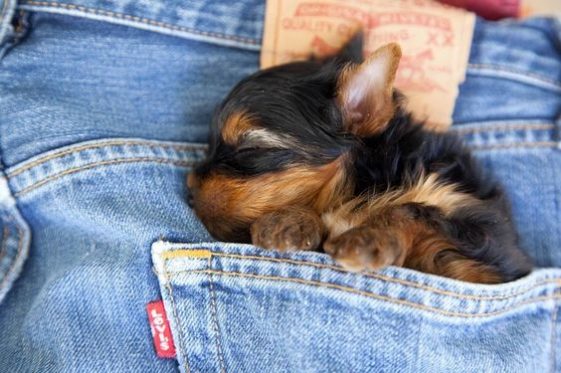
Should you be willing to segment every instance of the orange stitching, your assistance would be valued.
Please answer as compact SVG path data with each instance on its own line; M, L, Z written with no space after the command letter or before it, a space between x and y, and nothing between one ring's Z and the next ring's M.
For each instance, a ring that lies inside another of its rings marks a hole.
M171 302L173 315L176 322L176 325L179 338L178 344L177 346L179 350L181 356L183 356L185 360L185 369L187 373L191 372L190 371L189 364L187 353L183 346L183 333L180 320L178 316L172 288L171 284L169 282L170 277L166 266L164 266L164 273L166 278L167 284L163 287L168 291L169 297Z
M561 86L558 82L539 75L533 73L528 71L521 71L510 68L505 67L496 65L484 64L468 64L468 69L472 68L473 69L486 69L505 72L516 74L516 75L527 76L546 83L551 84L557 87L561 87Z
M15 192L15 197L19 197L29 192L50 182L73 173L95 168L99 166L138 162L144 162L167 163L185 167L191 166L194 162L189 161L162 159L147 157L140 157L136 158L123 158L97 162L78 167L68 169L64 171L41 180L31 185L16 193Z
M179 250L167 251L159 255L165 260L176 258L189 258L206 259L211 258L212 254L211 250L202 249L200 250Z
M220 271L221 270L187 270L182 272L190 274L207 274L210 272L217 275L222 275L236 277L249 278L285 282L290 282L319 287L331 288L388 302L408 306L430 312L442 314L448 316L467 318L473 318L500 315L513 310L521 306L548 300L556 300L561 299L561 295L543 296L538 296L516 304L509 308L498 311L494 311L477 314L473 314L460 312L455 312L443 310L429 306L424 305L411 302L406 300L393 298L386 296L360 290L345 286L317 281L292 278L288 278L276 276L269 276L245 273ZM180 273L176 271L174 274Z
M61 8L69 10L76 10L92 14L105 16L152 25L176 31L182 31L198 35L236 41L253 45L260 45L258 40L243 37L199 30L171 24L142 17L128 15L105 10L55 2L41 1L30 1L23 1L21 5L27 5L43 7L48 7Z
M206 150L206 145L184 144L151 144L146 141L133 141L113 140L109 140L100 143L88 144L75 147L68 149L62 150L38 159L22 166L8 173L6 177L13 177L25 171L38 165L43 164L51 160L61 158L66 155L80 152L80 151L100 148L108 146L125 146L123 147L139 145L151 148L171 148L180 151L187 151Z
M477 145L470 145L470 148L474 150L487 150L500 149L523 148L538 148L542 147L547 148L553 148L557 147L558 143L553 141L544 141L542 142L525 142L509 144L487 145L475 146Z
M460 134L471 133L476 133L496 131L524 130L548 130L555 129L555 124L546 124L542 123L533 125L531 124L514 124L502 123L494 124L476 123L477 124L485 127L471 128L462 128L462 126L467 125L465 122L464 124L451 127L450 130Z
M406 286L416 288L446 296L451 296L456 298L474 300L506 300L514 298L534 289L538 288L544 285L553 284L561 284L561 279L548 279L536 284L521 291L507 295L493 296L483 296L458 293L440 289L406 280L398 279L380 274L368 273L361 273L363 276L380 280L386 282L395 283ZM211 252L211 255L219 257L227 257L239 259L252 259L257 260L292 264L310 266L322 269L328 269L343 273L354 273L348 271L341 267L336 266L304 261L280 258L274 258L259 256L232 254L217 252Z

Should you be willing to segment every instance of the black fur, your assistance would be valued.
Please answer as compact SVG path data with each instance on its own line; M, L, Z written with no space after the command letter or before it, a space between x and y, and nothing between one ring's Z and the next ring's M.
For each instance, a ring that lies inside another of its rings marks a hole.
M202 174L209 169L218 168L232 173L250 176L279 170L291 164L297 163L322 164L327 163L353 147L357 139L343 132L342 115L333 101L337 80L337 72L343 65L335 61L325 63L309 61L289 64L259 72L241 81L228 96L215 115L209 150L210 154L208 163L200 166L197 173ZM297 145L291 149L255 148L238 151L224 143L219 137L220 127L229 116L242 110L250 113L260 126L277 133L288 135L296 140Z

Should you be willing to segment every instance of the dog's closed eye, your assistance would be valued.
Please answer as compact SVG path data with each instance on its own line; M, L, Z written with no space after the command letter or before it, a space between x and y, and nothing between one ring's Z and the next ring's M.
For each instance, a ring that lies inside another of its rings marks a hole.
M262 148L255 146L242 146L237 149L238 154L239 153L246 153L255 152L261 150Z

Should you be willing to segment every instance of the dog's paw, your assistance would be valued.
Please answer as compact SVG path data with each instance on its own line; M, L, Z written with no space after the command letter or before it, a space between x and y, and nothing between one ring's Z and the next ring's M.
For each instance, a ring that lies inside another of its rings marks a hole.
M376 270L396 263L400 257L403 249L398 238L386 230L378 229L366 226L359 226L351 229L337 236L326 241L323 246L325 252L329 254L342 266L346 269L351 271Z
M251 238L254 245L260 246L269 249L276 249L285 251L292 250L316 250L320 245L322 240L324 228L320 217L312 211L298 208L291 208L273 212L262 216L253 223L251 227Z

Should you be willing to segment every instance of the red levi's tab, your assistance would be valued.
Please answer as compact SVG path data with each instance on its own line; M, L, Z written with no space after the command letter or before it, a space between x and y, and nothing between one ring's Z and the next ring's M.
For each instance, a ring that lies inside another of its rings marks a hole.
M176 352L169 324L164 307L163 301L160 300L149 303L146 305L152 335L156 353L159 358L166 358L168 359L176 357Z

